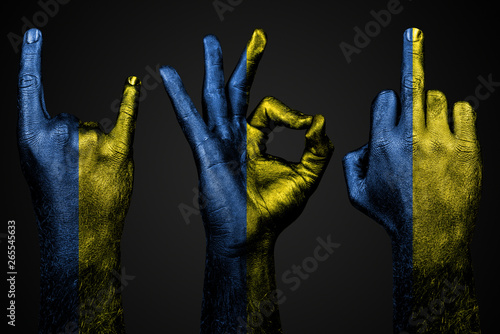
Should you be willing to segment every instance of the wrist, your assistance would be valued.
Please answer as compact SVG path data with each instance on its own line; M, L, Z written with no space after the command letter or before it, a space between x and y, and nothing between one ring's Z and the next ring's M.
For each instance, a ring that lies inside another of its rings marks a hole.
M471 237L462 232L458 232L451 228L447 232L427 231L422 231L421 228L415 228L413 240L413 267L420 270L430 273L443 271L443 267L447 271L458 271L465 270L472 265L470 254L470 243Z
M39 318L39 333L55 333L64 332L70 329L76 329L78 325L78 311L79 307L78 284L79 267L78 262L78 210L69 210L70 204L65 215L57 215L46 206L34 205L39 235L40 257L40 295ZM74 215L67 215L72 211Z
M441 248L437 248L434 239L416 241L414 237L411 241L394 238L392 243L393 247L393 283L394 329L395 333L420 333L455 332L479 332L479 317L477 301L475 295L472 266L469 249L466 242L463 242L461 247L457 247L457 243L450 238L445 242L440 243Z
M92 239L76 227L75 231L66 230L64 235L58 234L61 229L52 226L64 226L63 223L51 221L40 229L40 251L41 255L40 268L40 303L39 332L58 333L78 328L79 332L108 332L119 333L124 332L123 314L120 287L120 240L100 242L99 237L104 241L104 235ZM72 225L66 221L66 227Z
M433 266L431 271L424 268L414 268L413 279L413 303L410 316L406 323L409 328L420 333L480 333L480 326L478 304L475 292L472 268L470 264L460 268L453 264L449 263L445 265Z
M276 285L274 254L274 242L262 244L258 247L254 248L252 252L248 255L247 262L247 327L251 328L250 333L282 333L278 302L278 293Z
M79 295L79 326L81 332L86 333L102 332L119 333L124 332L124 326L120 276L121 260L120 245L125 213L115 213L113 219L103 216L103 213L108 213L112 210L104 210L102 214L88 215L80 214L79 221L79 285L78 289Z
M120 260L115 258L110 258L107 262L99 265L94 264L80 265L78 293L79 297L79 326L80 332L85 333L105 332L108 333L125 333L124 325L121 289L121 279Z
M228 333L236 333L240 323L245 321L246 317L246 262L244 256L226 256L220 249L207 246L202 307L201 332L209 334Z
M40 333L57 333L64 332L69 328L74 329L78 328L79 310L78 279L78 267L69 266L65 268L59 264L41 260L40 266L40 290L39 323L38 325Z
M251 330L255 333L280 332L281 328L276 295L276 288L274 262L274 243L260 243L259 246L246 247L235 256L233 251L229 257L226 252L212 245L207 245L202 322L202 332L207 333L243 333Z

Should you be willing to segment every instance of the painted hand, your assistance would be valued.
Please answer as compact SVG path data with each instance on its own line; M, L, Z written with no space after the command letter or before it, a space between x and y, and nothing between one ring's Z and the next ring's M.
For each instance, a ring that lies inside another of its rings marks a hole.
M110 133L103 133L95 122L82 123L74 116L63 113L51 118L45 106L41 76L41 57L42 37L40 30L32 29L25 34L21 58L18 97L19 120L18 125L18 143L22 169L30 189L38 226L41 257L41 281L40 332L58 332L73 327L81 333L110 331L123 332L121 297L116 292L117 283L112 270L120 272L120 242L124 221L130 202L133 178L132 144L137 112L140 83L136 77L129 77L124 89L122 102L116 125Z
M456 102L449 121L447 102L443 93L434 90L424 91L423 44L423 33L413 27L405 32L404 37L400 101L393 91L382 91L372 103L372 124L369 143L358 150L350 153L343 159L350 200L354 206L380 223L388 232L392 239L394 266L394 302L395 334L403 330L410 332L464 332L470 333L479 331L479 320L474 292L470 255L470 247L480 196L482 169L479 144L475 129L476 114L467 102ZM452 303L448 297L451 281L466 287ZM418 319L426 308L431 316ZM439 305L429 306L435 299Z
M172 67L164 67L160 70L179 122L192 149L198 170L200 194L200 203L207 241L207 262L202 321L202 333L221 333L246 326L258 327L257 332L280 331L279 316L277 310L256 326L249 321L253 312L258 312L260 303L271 295L275 288L273 249L279 233L299 216L318 184L334 149L325 132L325 122L321 115L309 116L288 108L276 99L269 97L262 100L250 117L246 119L250 89L260 59L266 44L266 38L263 31L256 29L226 86L223 72L221 47L215 36L208 36L204 39L205 59L205 75L203 93L204 120L194 106L183 86L180 78ZM305 150L300 162L292 163L265 153L266 131L276 126L283 126L293 129L307 129Z

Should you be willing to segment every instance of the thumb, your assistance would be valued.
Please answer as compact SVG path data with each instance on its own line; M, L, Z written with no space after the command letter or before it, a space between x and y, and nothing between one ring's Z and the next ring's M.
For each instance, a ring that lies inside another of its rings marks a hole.
M343 160L343 164L349 199L354 206L358 208L362 208L366 207L367 201L365 178L366 174L368 151L368 143L357 150L351 152L346 155Z

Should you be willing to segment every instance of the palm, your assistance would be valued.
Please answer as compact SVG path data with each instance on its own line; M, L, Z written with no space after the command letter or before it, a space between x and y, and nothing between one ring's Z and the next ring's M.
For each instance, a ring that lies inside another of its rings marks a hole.
M247 172L249 176L247 179L247 215L255 226L251 233L258 233L262 231L272 230L278 233L299 216L306 203L309 191L313 184L306 181L293 166L293 164L274 157L267 156L255 158L249 161L247 167Z
M206 153L197 158L200 196L199 194L200 207L207 234L211 235L215 241L224 243L227 235L243 234L245 227L244 209L245 205L245 186L246 180L244 170L244 164L241 160L239 151L232 140L223 140L211 134L210 138L202 143L199 147L200 151ZM226 245L233 250L244 246L244 238L233 238L233 245Z

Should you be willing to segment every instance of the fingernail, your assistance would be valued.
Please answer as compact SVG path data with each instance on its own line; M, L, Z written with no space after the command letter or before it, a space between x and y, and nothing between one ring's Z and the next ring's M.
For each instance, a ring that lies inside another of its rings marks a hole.
M413 31L413 40L414 42L419 41L423 38L423 33L420 29L416 28L414 28Z
M416 42L422 39L423 35L423 33L420 29L416 28L410 28L405 31L405 36L408 41L412 42Z
M413 38L413 30L414 29L410 28L406 30L404 34L406 39L406 40L411 42Z
M37 29L31 28L33 29L28 30L26 34L26 41L29 45L30 44L37 42L39 40L40 34L39 30Z
M258 38L262 40L266 40L266 35L263 29L262 29L259 28L254 30L253 35L254 38Z
M252 35L252 37L249 43L248 47L256 53L259 54L263 51L267 43L267 38L265 33L264 30L260 29L255 29Z
M139 85L141 83L139 79L135 76L132 76L128 77L128 80L129 84L135 86L135 85Z

